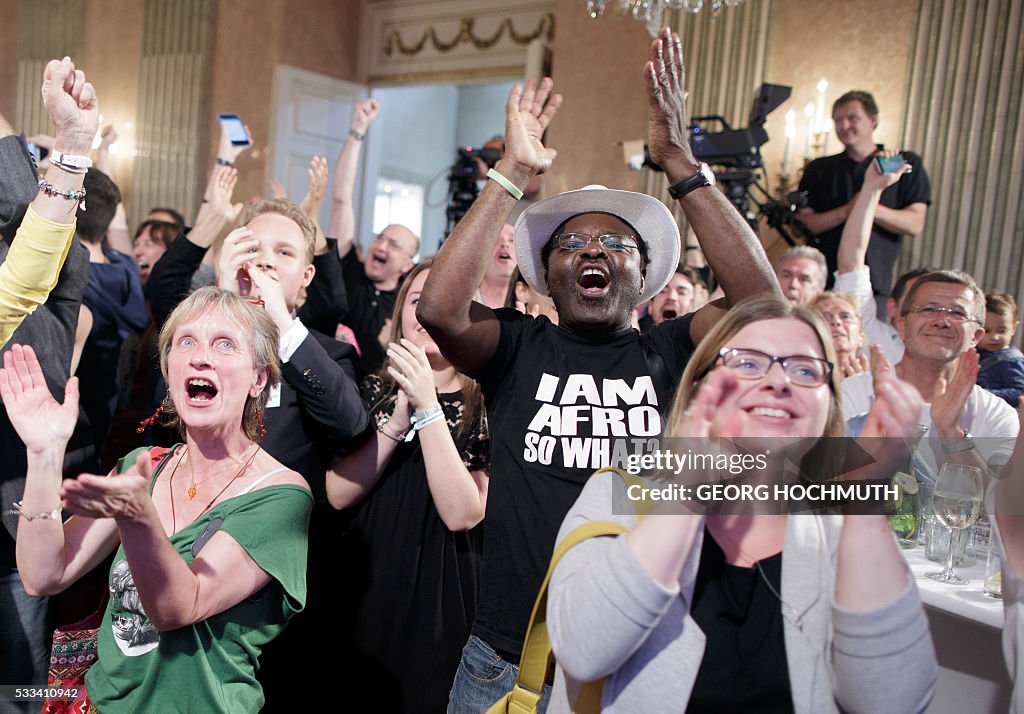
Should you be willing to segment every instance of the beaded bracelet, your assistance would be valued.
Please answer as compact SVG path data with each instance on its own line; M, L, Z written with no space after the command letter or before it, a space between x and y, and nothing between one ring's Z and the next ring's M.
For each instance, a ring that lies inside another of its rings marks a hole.
M86 211L85 200L87 192L84 186L78 190L62 191L46 181L45 179L40 179L38 183L38 188L49 196L65 198L65 199L79 202L79 206L82 211Z
M379 432L388 438L398 443L400 443L405 440L406 433L397 437L388 432L385 428L385 425L390 422L385 422L376 428L378 432Z
M22 501L17 501L12 504L13 508L4 513L16 515L29 521L40 520L58 520L61 516L61 508L58 507L50 511L34 514L25 513L22 507Z

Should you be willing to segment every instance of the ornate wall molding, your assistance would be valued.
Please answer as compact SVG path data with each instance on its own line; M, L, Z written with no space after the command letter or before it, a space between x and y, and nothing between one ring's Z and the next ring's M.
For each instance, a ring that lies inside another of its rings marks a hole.
M390 57L395 50L406 56L414 56L422 52L429 39L434 49L440 52L449 52L460 44L469 43L479 50L486 50L496 46L506 31L513 42L524 46L541 37L549 41L553 40L555 20L553 13L547 13L542 17L535 30L522 35L516 31L511 18L506 17L495 32L489 37L478 37L474 32L475 18L470 17L461 19L458 34L448 42L439 39L436 28L432 26L425 31L417 42L412 45L405 45L399 30L392 30L385 40L384 53Z
M425 0L421 2L406 0L386 0L379 2L365 2L361 18L360 78L366 83L393 83L460 78L465 79L522 75L527 68L529 47L536 42L551 43L555 30L554 0Z

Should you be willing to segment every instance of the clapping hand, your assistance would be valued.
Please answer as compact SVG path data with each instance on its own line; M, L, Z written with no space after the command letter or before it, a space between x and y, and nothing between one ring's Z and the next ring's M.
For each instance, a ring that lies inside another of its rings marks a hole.
M953 439L963 438L964 431L960 426L960 420L969 397L976 383L980 365L980 357L976 350L970 348L957 359L957 364L950 378L939 377L931 402L931 416L940 438Z
M58 404L51 394L33 348L27 345L13 344L3 357L3 367L0 371L0 395L11 423L28 450L32 452L42 452L56 447L62 452L74 430L79 414L79 394L77 377L72 377L66 382L64 404Z
M545 77L538 86L533 79L527 80L524 87L516 83L510 92L506 106L505 151L504 158L513 160L537 173L543 173L549 168L557 154L556 150L543 146L542 139L544 132L555 115L562 101L561 94L552 94L553 82L550 78Z
M310 219L316 221L318 212L325 196L329 173L327 160L323 157L313 156L308 171L309 182L307 192L300 202L299 207Z
M242 203L232 203L233 192L238 178L237 170L231 166L216 165L213 170L204 195L204 205L225 223L229 224L235 221L243 207Z
M388 371L405 394L412 410L422 410L437 403L437 395L432 369L424 350L403 337L399 343L389 343L387 354L391 361Z
M105 476L82 474L75 479L69 479L62 482L61 493L62 508L73 514L91 518L113 518L131 521L138 520L151 502L149 491L153 468L148 450L137 455L136 463L124 473Z
M692 174L697 164L688 141L688 116L686 104L685 72L680 38L666 27L652 43L650 50L650 58L644 68L649 103L648 146L652 160L664 169L671 178Z
M56 148L67 153L88 154L97 131L99 122L98 102L94 88L86 79L84 72L75 68L70 58L65 57L61 60L51 60L45 68L41 91L45 106L56 128Z

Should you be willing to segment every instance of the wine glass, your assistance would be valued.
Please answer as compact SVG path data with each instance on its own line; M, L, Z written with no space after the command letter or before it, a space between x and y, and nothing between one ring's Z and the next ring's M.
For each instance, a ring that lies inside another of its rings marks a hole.
M935 483L933 494L933 509L938 520L948 528L950 545L945 568L941 571L925 573L927 577L944 583L964 585L970 581L955 574L953 566L954 555L953 540L955 532L969 527L977 520L980 514L984 492L984 487L980 468L972 466L952 463L947 463L942 466Z

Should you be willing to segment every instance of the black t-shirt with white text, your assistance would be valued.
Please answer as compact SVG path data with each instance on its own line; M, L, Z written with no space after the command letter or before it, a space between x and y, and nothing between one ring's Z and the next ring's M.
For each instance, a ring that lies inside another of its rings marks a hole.
M597 340L580 337L552 324L546 317L533 318L509 309L500 309L501 336L492 360L468 375L479 381L486 399L491 439L491 468L485 524L480 596L473 633L503 653L519 653L536 595L548 566L559 526L589 477L599 468L611 465L625 466L624 459L629 453L650 453L657 449L662 429L661 414L669 408L675 387L694 347L690 334L691 315L664 322L642 336L633 327ZM651 377L651 365L663 374Z

